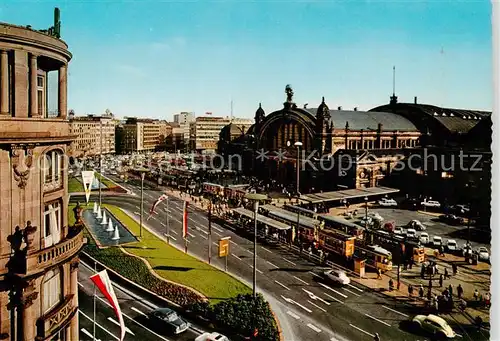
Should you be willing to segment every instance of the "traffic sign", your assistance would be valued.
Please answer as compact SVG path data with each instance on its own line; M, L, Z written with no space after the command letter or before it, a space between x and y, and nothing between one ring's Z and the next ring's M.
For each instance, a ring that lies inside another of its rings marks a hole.
M229 254L229 237L227 237L219 240L219 257L227 257Z

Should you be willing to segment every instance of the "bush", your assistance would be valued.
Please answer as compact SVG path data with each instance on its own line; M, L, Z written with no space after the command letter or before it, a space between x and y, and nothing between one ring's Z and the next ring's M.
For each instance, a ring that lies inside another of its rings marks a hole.
M124 254L121 250L116 248L98 249L94 243L85 246L84 251L91 256L128 279L181 306L192 305L203 300L203 298L187 288L161 280L152 274L144 263L140 259Z
M235 298L230 299L213 305L203 302L198 302L190 306L189 310L210 320L218 327L225 330L230 330L233 334L248 337L253 335L255 329L258 329L258 339L265 341L279 341L279 331L274 317L268 304L260 293L255 300L251 294L239 295Z

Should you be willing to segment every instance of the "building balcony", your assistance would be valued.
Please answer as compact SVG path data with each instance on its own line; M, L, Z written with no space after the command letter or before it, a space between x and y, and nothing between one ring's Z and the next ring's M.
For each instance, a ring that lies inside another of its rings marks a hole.
M60 264L69 259L79 252L85 243L83 235L83 230L74 228L70 230L66 238L61 241L57 244L32 253L26 252L26 250L17 251L8 263L9 272L23 277L32 275L44 271L44 269Z
M47 314L39 318L37 322L37 335L35 339L36 341L40 341L45 340L53 334L71 318L75 314L78 307L74 306L73 294L69 294L71 295L67 295L63 301Z
M63 185L62 179L60 178L49 181L46 180L43 185L43 192L46 193L61 189Z

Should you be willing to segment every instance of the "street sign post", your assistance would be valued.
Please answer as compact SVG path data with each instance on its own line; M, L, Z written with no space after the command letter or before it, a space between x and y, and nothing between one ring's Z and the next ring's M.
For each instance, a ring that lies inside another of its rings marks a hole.
M232 237L224 237L219 240L219 257L225 257L225 270L227 273L227 261L229 254L230 242L230 238Z

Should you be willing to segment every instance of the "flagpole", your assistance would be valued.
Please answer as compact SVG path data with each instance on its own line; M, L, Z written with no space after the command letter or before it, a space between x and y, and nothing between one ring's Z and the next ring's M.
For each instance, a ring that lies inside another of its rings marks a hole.
M93 289L93 341L97 340L96 339L96 286L94 282ZM97 273L96 265L96 261L94 261L94 272Z
M166 214L166 219L167 237L167 244L171 243L170 242L170 231L169 220L169 198L167 195L166 201L166 205L167 209Z

